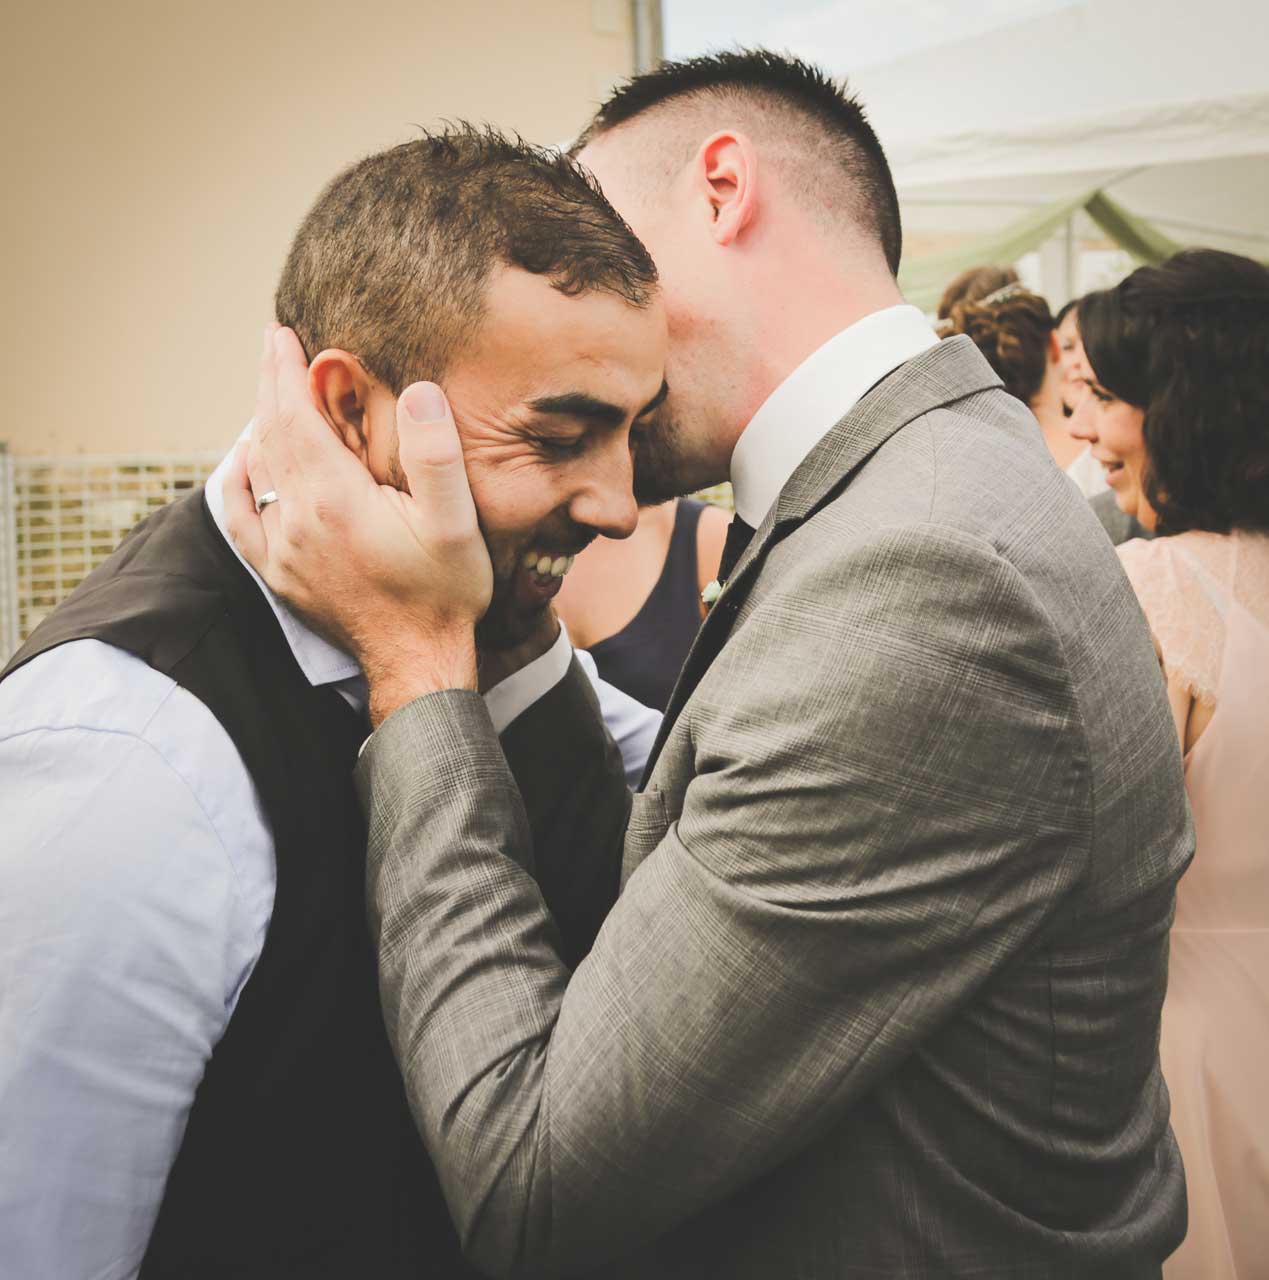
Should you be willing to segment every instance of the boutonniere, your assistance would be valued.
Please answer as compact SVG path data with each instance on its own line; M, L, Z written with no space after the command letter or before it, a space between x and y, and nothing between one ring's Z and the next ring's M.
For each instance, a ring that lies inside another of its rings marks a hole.
M716 579L707 584L701 594L701 599L704 605L708 608L712 606L721 594L722 587L718 580Z

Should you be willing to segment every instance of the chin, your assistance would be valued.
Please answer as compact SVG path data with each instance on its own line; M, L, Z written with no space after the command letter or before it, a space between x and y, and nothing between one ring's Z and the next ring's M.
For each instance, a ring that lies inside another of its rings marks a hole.
M1123 513L1134 519L1139 519L1139 495L1135 492L1122 493L1116 490L1115 495L1116 504Z
M671 419L662 419L656 432L642 442L634 462L633 488L636 501L641 506L655 505L693 493L724 481L727 474L713 474L717 469L686 447L687 435L679 422Z
M501 600L496 595L489 609L475 627L475 637L478 648L490 652L499 652L514 648L529 639L549 608L547 604L527 614L510 608L505 598Z

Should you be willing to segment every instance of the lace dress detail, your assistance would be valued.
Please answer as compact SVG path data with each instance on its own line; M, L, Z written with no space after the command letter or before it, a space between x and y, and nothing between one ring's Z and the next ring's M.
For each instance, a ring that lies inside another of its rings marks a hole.
M1121 546L1120 556L1162 650L1166 668L1215 709L1203 733L1185 756L1185 778L1196 834L1196 856L1178 885L1159 1055L1172 1103L1172 1125L1184 1159L1189 1203L1189 1231L1179 1250L1163 1265L1164 1280L1247 1280L1268 1275L1265 1246L1269 1209L1269 1097L1264 1084L1264 1063L1269 1060L1269 535L1189 533Z
M1269 535L1236 532L1228 536L1196 531L1152 541L1135 540L1118 547L1121 561L1161 649L1166 673L1179 679L1196 699L1214 708L1221 680L1229 601L1235 600L1263 625L1269 626Z

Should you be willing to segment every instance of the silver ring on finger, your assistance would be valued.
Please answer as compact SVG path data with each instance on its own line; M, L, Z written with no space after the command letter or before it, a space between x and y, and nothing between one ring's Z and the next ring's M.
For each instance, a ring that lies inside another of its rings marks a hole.
M255 508L258 515L263 509L263 508L271 504L279 501L279 496L276 491L270 490L256 499L255 504Z

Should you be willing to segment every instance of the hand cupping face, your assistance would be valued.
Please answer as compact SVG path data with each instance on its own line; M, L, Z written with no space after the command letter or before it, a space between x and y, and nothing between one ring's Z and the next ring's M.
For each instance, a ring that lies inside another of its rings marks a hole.
M321 631L355 655L374 685L398 685L407 669L414 697L432 687L475 687L474 627L489 605L492 571L467 481L458 437L445 395L433 384L412 384L395 405L399 464L407 489L377 482L362 461L346 448L311 399L303 350L291 330L270 328L261 362L254 429L249 443L242 445L224 487L228 527L241 553L269 586ZM278 499L257 512L254 495L273 491Z

